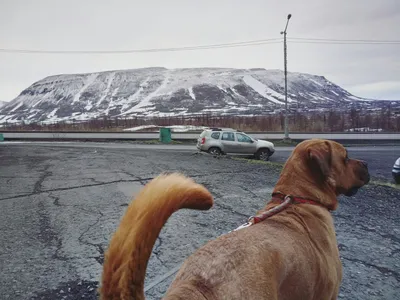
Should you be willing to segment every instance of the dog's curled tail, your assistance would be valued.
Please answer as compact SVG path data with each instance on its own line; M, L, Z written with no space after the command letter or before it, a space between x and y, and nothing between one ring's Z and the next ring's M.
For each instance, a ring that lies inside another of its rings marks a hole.
M162 228L170 216L176 211L182 208L202 210L209 210L213 204L213 197L204 186L197 184L191 179L177 173L166 175L160 175L146 185L128 207L119 227L113 236L105 256L100 291L100 299L105 300L127 299L144 300L144 279L149 258L156 240Z

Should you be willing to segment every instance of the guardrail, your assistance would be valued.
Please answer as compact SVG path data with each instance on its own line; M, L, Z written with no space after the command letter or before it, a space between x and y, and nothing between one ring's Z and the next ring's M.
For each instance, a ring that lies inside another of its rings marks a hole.
M11 132L3 131L2 134L5 140L152 140L159 139L159 132L15 132ZM400 141L400 133L290 133L290 138L294 140L303 140L313 138L319 138L344 141L347 140L362 140L366 141L370 140L379 141ZM196 140L199 136L199 132L172 132L172 140ZM255 138L271 140L282 140L284 137L284 133L266 133L254 133L248 132L248 134Z

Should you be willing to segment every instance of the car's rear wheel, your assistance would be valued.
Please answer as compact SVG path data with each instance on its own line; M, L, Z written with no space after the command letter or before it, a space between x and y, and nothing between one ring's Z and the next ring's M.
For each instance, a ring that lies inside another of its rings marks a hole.
M208 154L209 153L213 155L218 156L222 154L222 151L217 147L212 147L208 150Z
M259 149L255 155L255 156L258 160L267 161L268 161L271 155L271 153L269 149L265 148L261 149Z

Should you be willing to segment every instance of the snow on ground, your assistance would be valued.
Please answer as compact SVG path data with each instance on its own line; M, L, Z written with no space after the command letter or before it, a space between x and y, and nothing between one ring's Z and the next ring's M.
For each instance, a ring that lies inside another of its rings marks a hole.
M319 82L311 78L309 78L309 80L319 86L323 87L323 85Z
M245 75L244 77L243 75L243 81L254 90L262 96L270 101L283 106L285 97L281 94L275 91L264 84L253 77L249 75ZM290 99L288 96L288 102L293 102L296 100Z
M47 119L50 120L52 120L55 116L56 111L57 113L58 108L55 108L51 113L47 115Z
M361 128L354 128L346 129L345 132L381 132L384 130L380 128L375 129L377 128L363 127L359 127Z
M107 86L103 94L103 95L96 104L97 107L105 98L106 98L110 91L111 85L115 77L115 72L113 72L108 75L108 79Z
M267 87L266 90L267 95L268 95L272 96L281 100L281 102L284 102L285 100L285 96L279 93L278 93L272 89ZM297 101L292 99L289 97L287 97L288 102L297 102Z
M68 120L74 118L82 120L84 118L92 119L106 115L135 116L178 116L188 114L188 105L181 110L177 108L166 112L159 112L153 104L153 100L169 102L172 94L178 91L186 90L186 98L200 101L204 92L200 91L195 95L197 85L205 89L216 87L233 96L225 98L226 104L219 105L218 109L207 107L199 113L212 112L224 114L241 112L251 108L245 97L239 94L241 85L247 85L266 99L269 103L262 102L268 110L278 110L284 105L285 99L283 90L284 82L284 73L280 70L212 68L180 69L150 68L143 69L112 71L89 74L61 75L48 77L32 85L26 93L20 95L8 106L12 111L7 110L7 116L0 113L0 123L7 121L20 122L21 116L27 121L39 118L49 118L52 122ZM300 103L303 107L309 103L325 102L335 108L336 99L343 99L350 103L354 100L359 101L369 101L371 100L351 96L338 87L330 88L331 83L322 78L310 74L288 73L288 85L290 93L287 102L297 103L296 96L304 98ZM62 111L52 112L53 107L70 106L72 112L81 111L82 106L87 113L80 115L71 113L67 115ZM33 108L40 104L40 109ZM320 88L322 84L326 89Z
M199 130L203 130L209 127L202 126L184 125L173 125L171 126L166 126L167 128L171 128L171 131L174 132L183 132Z
M93 106L92 102L88 102L88 104L83 108L87 111L89 111Z
M24 103L21 101L18 105L13 108L10 112L13 112L23 105Z
M123 111L124 109L124 108L129 106L129 104L134 103L139 99L139 96L144 90L148 85L148 83L150 79L150 77L147 77L140 85L139 87L134 94L130 95L127 100L123 105ZM131 112L132 109L125 112L127 113Z
M81 88L77 94L75 94L74 98L72 103L79 102L81 94L92 84L93 84L97 77L98 77L99 73L92 73L94 74L90 74L86 79L86 81L82 88Z
M262 96L273 102L277 104L282 104L281 102L275 99L269 99L271 98L267 95L266 90L267 87L262 83L251 76L250 75L247 75L243 76L243 81L254 90Z
M130 128L123 129L123 131L138 131L146 129L152 129L159 128L159 126L155 125L140 125L142 126L138 126Z
M331 90L329 91L337 96L338 96L340 95L333 90Z
M193 87L190 87L188 90L190 95L193 100L196 100L195 94L193 92Z
M123 131L142 131L148 129L148 130L153 129L158 129L162 127L165 128L170 128L172 132L178 132L197 131L205 129L209 127L202 126L186 125L174 125L168 126L148 125L140 125L142 126L138 126L131 128L124 129Z
M137 111L146 111L146 107L152 106L151 99L152 101L152 98L160 94L162 90L166 88L168 84L170 77L170 72L168 71L164 74L164 78L163 81L160 86L146 97L139 102L139 103L125 113L127 113Z
M375 101L373 100L368 99L357 97L352 95L347 97L347 98L351 100L360 101L367 101L365 102L371 101Z

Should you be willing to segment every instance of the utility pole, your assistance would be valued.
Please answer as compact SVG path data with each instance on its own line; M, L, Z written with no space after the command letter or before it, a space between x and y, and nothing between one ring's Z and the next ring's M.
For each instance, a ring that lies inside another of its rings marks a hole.
M289 140L288 120L288 111L287 92L287 42L286 37L287 33L287 29L291 15L292 14L288 14L287 18L287 22L285 28L286 29L280 33L284 35L284 67L285 87L285 113L284 126L285 140Z

